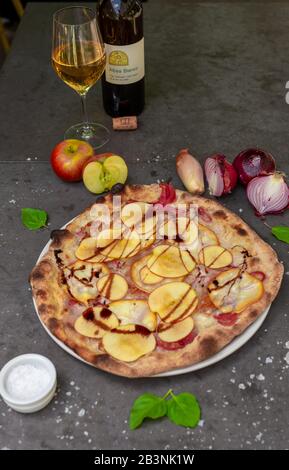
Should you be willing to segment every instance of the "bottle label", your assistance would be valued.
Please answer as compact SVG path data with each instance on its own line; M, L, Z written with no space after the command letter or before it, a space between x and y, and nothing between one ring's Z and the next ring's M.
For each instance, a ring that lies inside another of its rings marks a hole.
M133 44L124 46L105 44L106 54L107 56L105 74L106 81L112 84L122 85L131 84L137 82L143 78L145 73L144 64L144 37L141 40Z

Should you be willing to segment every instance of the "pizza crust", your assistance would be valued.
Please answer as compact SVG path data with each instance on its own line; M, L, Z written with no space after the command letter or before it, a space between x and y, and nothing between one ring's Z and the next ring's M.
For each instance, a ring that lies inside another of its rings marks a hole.
M52 235L53 239L48 252L34 268L31 274L30 279L34 297L40 318L54 335L86 361L98 368L118 375L130 377L141 377L153 375L170 370L184 367L197 363L214 355L241 333L265 311L275 298L279 290L283 274L283 266L278 260L275 251L256 234L241 218L214 200L192 195L186 192L177 190L177 204L182 202L196 204L204 209L207 214L212 218L212 222L205 224L216 233L224 247L231 247L235 245L240 245L249 250L253 256L248 259L248 271L260 271L267 274L263 282L264 288L264 293L261 299L241 312L238 322L230 328L217 324L198 334L194 341L183 348L174 351L156 350L132 363L125 363L114 359L103 351L95 346L95 342L75 333L72 326L64 325L62 321L63 316L68 314L69 293L66 286L62 282L54 251L72 252L77 243L75 235L90 219L91 206L67 226L66 230L54 231ZM126 186L121 196L124 203L133 201L154 202L158 200L161 190L159 185L137 185ZM111 205L112 198L110 194L96 202L100 202Z

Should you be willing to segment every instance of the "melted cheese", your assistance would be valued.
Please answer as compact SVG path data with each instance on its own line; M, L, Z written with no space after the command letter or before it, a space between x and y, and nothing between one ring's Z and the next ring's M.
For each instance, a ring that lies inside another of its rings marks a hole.
M216 320L212 317L214 316L209 316L201 313L197 313L193 315L194 322L197 329L199 333L201 333L216 324Z

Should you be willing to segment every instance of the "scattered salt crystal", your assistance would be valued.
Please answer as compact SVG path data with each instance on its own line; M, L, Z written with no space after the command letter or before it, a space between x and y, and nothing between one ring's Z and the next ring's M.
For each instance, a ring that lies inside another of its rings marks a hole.
M16 200L15 199L11 199L10 201L9 199L9 203L14 204L16 203Z
M288 340L285 344L285 348L289 349L289 342Z
M262 373L260 374L256 377L258 379L256 380L263 381L265 380L265 377Z
M255 375L256 374L250 374L250 379L254 379Z
M69 391L67 392L66 393L67 396L71 396L71 391Z
M201 428L202 427L204 426L204 420L200 420L198 424Z
M7 391L15 398L21 399L28 400L40 395L46 388L50 381L50 376L47 370L43 368L37 367L30 364L25 364L14 367L8 376L7 381Z
M72 380L70 383L71 386L74 386L75 384L74 380L73 382Z
M85 411L83 408L79 410L78 415L79 417L83 417L85 415Z
M272 357L268 357L265 359L265 363L268 364L273 362L273 357L271 356Z
M238 387L240 388L238 389L245 390L246 388L246 386L242 383L240 383Z

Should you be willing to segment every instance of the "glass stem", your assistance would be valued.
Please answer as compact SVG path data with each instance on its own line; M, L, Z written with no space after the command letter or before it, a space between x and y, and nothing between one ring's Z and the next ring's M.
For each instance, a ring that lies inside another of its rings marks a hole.
M88 129L88 119L86 103L86 94L81 94L80 97L81 95L82 112L84 127Z

